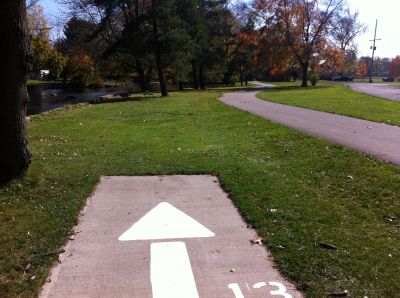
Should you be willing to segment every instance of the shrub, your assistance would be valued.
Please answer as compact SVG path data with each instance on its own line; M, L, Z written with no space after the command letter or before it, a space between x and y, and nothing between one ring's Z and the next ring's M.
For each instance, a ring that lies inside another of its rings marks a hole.
M309 79L312 85L312 86L316 86L316 85L319 80L319 75L316 73L311 73Z
M65 69L66 71L66 77L71 80L71 82L79 84L85 85L89 84L92 79L94 78L95 74L95 70L94 63L90 57L85 54L81 53L68 57Z

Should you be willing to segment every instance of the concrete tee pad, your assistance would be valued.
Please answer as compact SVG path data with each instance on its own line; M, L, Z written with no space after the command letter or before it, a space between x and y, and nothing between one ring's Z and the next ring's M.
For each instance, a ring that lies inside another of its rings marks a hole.
M232 203L220 186L216 177L204 175L187 176L177 175L173 176L110 177L102 177L77 228L78 232L73 240L68 244L61 264L53 269L51 280L42 290L41 297L125 297L184 298L207 297L213 298L276 297L301 297L300 293L274 269L270 256L263 246L249 243L256 237L255 231L248 229Z

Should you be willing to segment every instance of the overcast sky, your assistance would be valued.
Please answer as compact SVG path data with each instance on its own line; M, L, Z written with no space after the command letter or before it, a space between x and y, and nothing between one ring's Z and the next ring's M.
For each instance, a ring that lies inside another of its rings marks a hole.
M357 39L358 48L359 52L359 56L370 56L371 52L370 47L373 43L368 41L373 39L375 23L375 20L378 19L378 23L377 38L383 39L377 42L377 47L376 56L381 57L387 57L392 58L400 54L400 43L399 24L400 0L347 0L350 7L351 11L359 11L360 15L359 14L360 21L368 26L368 31ZM49 18L53 18L59 14L59 8L55 0L40 0L41 5L43 5Z

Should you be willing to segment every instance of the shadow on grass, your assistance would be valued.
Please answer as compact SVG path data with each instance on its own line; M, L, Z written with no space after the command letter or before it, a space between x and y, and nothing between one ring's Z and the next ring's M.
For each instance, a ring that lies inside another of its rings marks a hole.
M169 92L198 92L217 91L224 91L228 92L233 91L242 91L251 89L252 90L256 90L259 88L253 88L258 85L249 84L248 86L215 86L217 87L210 86L203 89L185 88L182 90L173 90Z
M160 94L156 94L154 95L142 95L126 97L113 97L109 98L105 97L103 98L99 98L89 101L90 104L98 104L115 103L122 102L141 101L147 101L153 99L158 99L162 98Z
M273 92L290 91L300 91L298 90L305 91L312 91L318 89L318 90L321 89L331 88L331 86L323 85L321 86L310 86L306 87L296 86L280 86L269 88L267 88L268 92Z

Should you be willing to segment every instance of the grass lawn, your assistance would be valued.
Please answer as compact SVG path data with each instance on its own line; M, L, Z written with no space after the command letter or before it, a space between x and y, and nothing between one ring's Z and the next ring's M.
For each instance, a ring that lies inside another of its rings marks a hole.
M400 82L393 82L388 84L392 85L390 86L399 87L400 89Z
M49 83L47 81L37 80L28 80L27 83L27 85L38 85L45 84Z
M353 81L356 83L369 83L369 78L367 77L368 78L357 79L357 78ZM383 83L383 77L372 77L373 82L376 83Z
M308 297L324 297L327 293L348 290L353 297L395 297L400 291L399 275L400 261L400 168L374 159L337 145L302 134L222 104L215 99L223 92L211 90L200 92L175 92L169 97L108 104L71 107L32 118L29 125L29 138L33 159L28 175L0 189L0 297L30 297L37 294L57 256L56 252L66 240L79 212L101 175L139 175L215 173L246 220L256 228L273 254L281 272L294 281ZM329 250L320 246L320 242L334 245L338 250Z
M344 115L384 123L395 125L400 125L400 103L392 101L386 100L356 92L340 83L331 83L323 81L315 87L301 88L299 82L281 83L271 83L277 86L257 95L260 98L269 101L321 111Z

